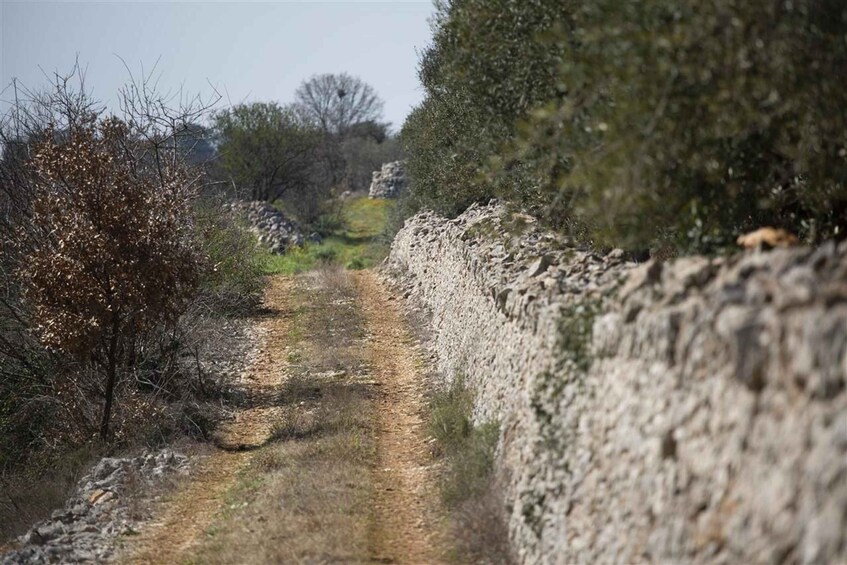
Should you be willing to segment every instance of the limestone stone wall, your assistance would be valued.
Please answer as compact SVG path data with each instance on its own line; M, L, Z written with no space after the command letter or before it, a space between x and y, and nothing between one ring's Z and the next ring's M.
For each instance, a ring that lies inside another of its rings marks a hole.
M405 164L402 160L383 164L380 170L372 172L372 182L369 188L369 198L396 198L406 189L408 182L405 170Z
M462 374L477 392L475 419L501 421L498 466L505 481L511 546L520 563L716 562L721 563L780 562L827 563L847 561L847 245L748 252L725 258L692 257L668 262L630 263L619 250L603 256L539 229L534 219L493 204L474 207L453 221L426 212L410 219L395 239L385 272L406 289L407 300L429 312L432 350L443 382Z
M297 223L286 217L283 213L267 202L261 201L232 201L229 206L232 212L243 215L250 229L256 236L259 244L264 246L274 254L284 254L289 248L302 246L306 239ZM311 234L308 239L312 241L319 241L317 234Z

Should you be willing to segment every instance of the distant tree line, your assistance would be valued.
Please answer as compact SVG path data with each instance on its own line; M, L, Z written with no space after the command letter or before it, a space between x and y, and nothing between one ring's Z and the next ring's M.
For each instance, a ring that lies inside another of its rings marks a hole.
M400 145L389 133L389 124L381 122L383 103L372 87L358 78L343 73L317 75L303 82L295 94L295 102L284 106L276 103L245 103L214 113L212 131L219 154L216 173L222 180L235 186L243 196L258 200L279 201L301 221L307 224L315 223L325 211L332 196L347 190L354 191L368 189L372 172L384 162L400 158Z
M847 220L847 6L839 0L705 0L600 0L565 2L545 0L449 0L439 4L432 45L423 53L419 74L427 96L406 121L401 134L412 178L409 211L425 205L453 216L473 202L499 196L528 208L556 227L597 246L705 251L724 249L740 233L766 225L786 228L810 242L844 237Z

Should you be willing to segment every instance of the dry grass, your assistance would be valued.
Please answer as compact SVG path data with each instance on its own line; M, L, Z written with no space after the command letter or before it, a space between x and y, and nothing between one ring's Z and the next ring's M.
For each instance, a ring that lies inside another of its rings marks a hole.
M29 474L10 474L0 477L2 487L0 505L0 555L6 547L3 542L13 545L12 538L22 534L39 521L48 518L53 511L64 507L68 499L74 492L80 479L104 456L131 457L139 455L139 448L108 453L103 447L89 446L72 452L65 452L62 457L50 456L50 467L39 462L35 468L40 470ZM136 470L130 470L120 488L121 503L128 511L127 515L132 521L148 520L154 508L154 501L177 490L186 479L184 475L172 474L161 477L152 482L143 478ZM194 441L188 438L182 438L170 445L175 450L185 454L191 459L211 453L209 444Z
M52 457L47 465L34 461L32 466L0 474L0 544L27 531L32 524L50 515L52 511L63 506L75 487L77 482L97 459L98 454L94 448L86 447L63 454L62 457Z
M227 496L226 507L210 530L193 562L200 563L312 563L366 561L368 556L368 529L371 517L368 501L373 497L372 470L375 454L374 406L372 386L363 376L364 368L357 342L363 334L361 318L355 304L355 291L345 273L335 268L326 268L299 277L294 295L298 302L291 335L297 340L291 359L295 359L294 372L282 393L283 417L273 431L274 441L257 452Z
M455 562L506 565L511 563L508 542L507 516L494 471L495 452L500 429L496 422L474 425L471 420L474 393L465 387L463 379L456 378L451 387L431 392L428 431L435 440L435 454L443 459L441 482L442 501L448 509L452 544L454 549L453 558Z
M53 511L63 507L79 480L102 456L123 456L147 448L155 449L167 445L196 449L193 439L206 439L222 418L222 401L232 404L241 401L225 385L225 375L242 366L233 360L248 355L250 342L249 321L213 317L203 313L198 304L194 310L183 317L182 351L196 353L191 356L174 354L139 358L139 366L156 366L159 375L153 387L150 372L139 369L136 373L122 376L112 419L113 439L108 445L89 439L100 418L100 401L91 391L98 389L98 374L80 369L68 370L67 383L61 390L64 398L72 400L40 424L42 440L33 442L39 449L22 448L10 458L0 456L0 526L0 545L24 533L36 522L48 518ZM149 350L160 351L158 341Z

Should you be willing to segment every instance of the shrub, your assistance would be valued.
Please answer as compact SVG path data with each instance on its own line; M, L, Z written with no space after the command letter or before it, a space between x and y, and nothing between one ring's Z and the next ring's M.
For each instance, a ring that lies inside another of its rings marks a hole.
M332 262L336 259L337 255L336 249L329 247L320 247L315 251L314 255L317 260L321 262L327 263Z
M410 182L408 199L416 209L426 207L451 217L458 214L474 202L486 200L493 196L493 188L475 182L481 157L470 132L480 130L470 110L465 111L447 96L428 98L408 116L400 135L408 157L407 166Z
M258 103L241 104L214 114L214 128L219 141L220 167L228 179L240 188L249 190L252 200L272 201L291 191L307 192L312 183L311 177L314 160L320 139L317 130L302 122L293 107L282 107L275 103Z
M611 0L567 2L454 0L443 5L436 20L433 46L423 56L420 75L428 96L403 126L416 203L450 214L458 213L472 201L498 195L522 204L554 225L598 246L615 245L633 249L670 246L683 251L710 251L731 244L739 233L767 224L792 230L811 242L831 237L843 238L847 216L847 81L847 5L831 0L675 1Z
M435 21L433 45L423 53L419 74L428 98L410 114L400 134L408 157L412 195L418 207L427 207L451 216L458 214L471 203L486 200L497 195L510 197L517 192L527 191L527 177L516 168L497 178L484 175L489 161L502 153L514 130L516 120L535 104L557 95L556 69L559 56L539 39L551 29L565 11L558 3L541 0L518 2L510 0L457 0L441 5Z
M242 323L221 324L221 296L253 287L252 275L238 271L249 263L229 255L248 251L242 234L210 197L195 206L193 190L206 182L198 167L189 165L194 126L205 111L201 106L171 108L144 84L131 84L121 93L124 120L100 119L102 112L73 80L82 78L77 68L46 92L26 92L0 121L0 429L0 474L10 481L22 474L34 477L61 463L67 454L91 443L102 424L112 326L102 323L116 308L120 313L109 443L104 450L143 444L177 433L204 435L220 416L221 390L213 357L236 342Z
M471 419L473 407L473 394L462 377L456 377L449 387L435 392L431 397L428 427L429 434L436 440L437 454L445 460L441 482L441 497L450 512L452 532L461 562L509 563L507 520L502 497L494 477L495 454L499 436L499 423L490 422L474 425Z
M263 279L263 259L254 237L244 226L240 225L235 217L225 209L221 198L214 196L207 196L196 203L194 209L199 250L209 266L200 273L199 288L201 296L207 298L212 309L217 312L234 314L248 311L258 304L264 284Z
M568 100L539 109L526 129L528 142L537 151L566 156L572 166L558 172L548 170L550 196L577 195L575 206L565 212L582 217L598 243L636 247L667 242L684 250L708 250L731 243L739 233L765 224L788 228L812 240L842 236L847 208L847 76L842 72L847 64L847 10L842 3L810 1L795 2L711 0L707 2L602 1L582 4L575 12L573 27L561 70L561 83L571 85ZM542 139L543 131L557 133Z
M98 364L105 373L105 400L100 431L102 440L107 437L115 384L120 364L130 359L137 340L155 326L174 322L187 305L196 287L200 261L193 249L189 204L194 191L185 170L178 167L157 167L155 161L145 160L127 125L116 119L76 124L62 136L48 127L43 141L37 145L33 165L37 177L31 222L35 230L23 234L24 259L19 271L23 284L25 301L31 306L35 327L42 343L83 361Z
M463 378L456 378L450 387L433 395L430 406L429 434L437 440L439 449L447 457L449 465L442 486L442 492L445 502L454 507L469 498L480 495L488 488L493 468L494 455L499 435L499 427L496 422L486 423L475 426L471 419L473 404L473 393L465 386Z

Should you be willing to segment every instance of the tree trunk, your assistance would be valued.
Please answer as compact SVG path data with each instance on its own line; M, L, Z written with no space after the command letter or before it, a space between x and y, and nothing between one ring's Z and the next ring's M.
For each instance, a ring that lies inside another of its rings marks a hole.
M114 390L117 374L117 354L119 322L117 318L113 321L112 328L112 333L107 354L107 379L105 395L105 402L100 429L100 439L105 442L108 438L109 426L114 394Z

